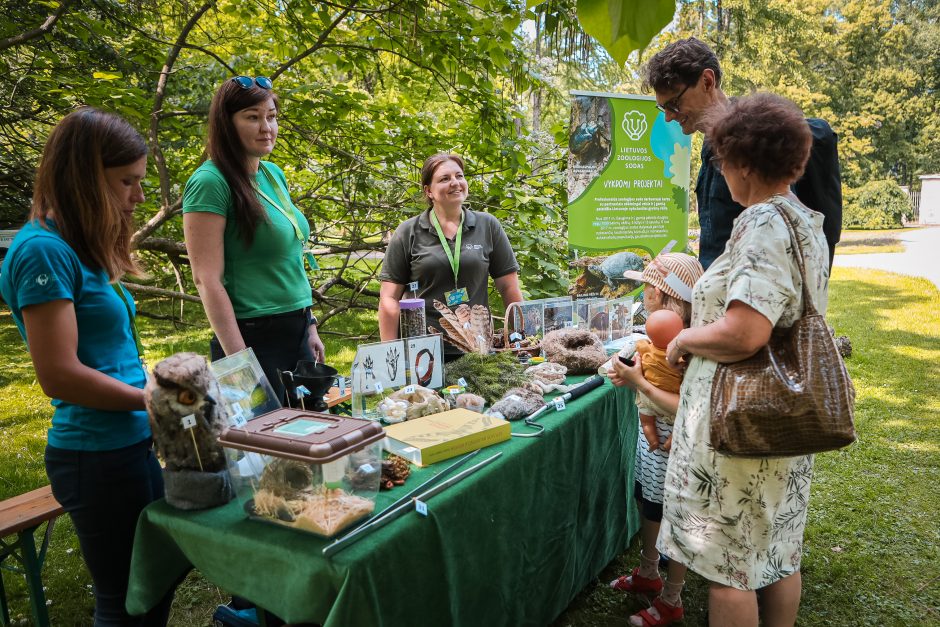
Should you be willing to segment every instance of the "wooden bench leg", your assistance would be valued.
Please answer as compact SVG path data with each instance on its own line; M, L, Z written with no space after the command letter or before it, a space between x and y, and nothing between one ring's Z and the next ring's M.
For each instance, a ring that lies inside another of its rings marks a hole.
M15 543L9 544L0 539L0 563L11 555L21 562L23 570L9 565L3 567L7 569L24 574L30 599L31 610L34 622L39 627L50 627L41 575L42 567L54 526L55 518L46 522L46 528L41 546L37 551L34 537L34 533L40 525L19 531ZM9 616L6 596L1 577L0 578L0 599L2 599L2 611L4 624L9 624Z

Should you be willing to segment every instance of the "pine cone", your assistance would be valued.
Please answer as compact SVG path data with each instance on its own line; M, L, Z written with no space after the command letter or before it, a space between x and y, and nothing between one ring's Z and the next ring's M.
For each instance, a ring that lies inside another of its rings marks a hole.
M382 472L380 484L382 489L390 489L396 485L403 485L405 481L410 475L410 466L408 460L396 455L389 455L388 458L382 461Z

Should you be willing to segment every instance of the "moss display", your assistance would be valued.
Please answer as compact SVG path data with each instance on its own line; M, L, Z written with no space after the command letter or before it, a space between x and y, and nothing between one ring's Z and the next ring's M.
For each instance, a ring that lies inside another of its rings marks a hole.
M467 391L480 395L490 404L498 400L510 388L522 385L526 380L523 371L523 366L519 364L518 358L510 351L487 355L467 354L445 366L446 385L455 385L461 377L467 382Z

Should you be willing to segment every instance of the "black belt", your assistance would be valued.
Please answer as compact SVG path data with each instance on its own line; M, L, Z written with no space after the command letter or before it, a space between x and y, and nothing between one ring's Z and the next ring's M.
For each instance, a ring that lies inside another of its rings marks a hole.
M255 317L237 319L237 322L241 323L262 321L272 319L286 318L299 317L303 317L309 320L310 316L310 307L307 307L287 312Z

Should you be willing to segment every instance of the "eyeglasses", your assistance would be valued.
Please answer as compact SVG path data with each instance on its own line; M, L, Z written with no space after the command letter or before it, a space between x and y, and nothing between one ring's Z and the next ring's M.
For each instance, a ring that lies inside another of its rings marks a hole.
M692 85L689 84L675 97L668 102L661 105L657 103L656 108L665 113L667 111L674 114L678 114L680 112L679 105L680 100L684 94Z
M237 84L243 89L250 89L255 85L260 88L266 90L271 90L273 85L270 78L262 76L252 78L247 76L234 76L231 80Z

